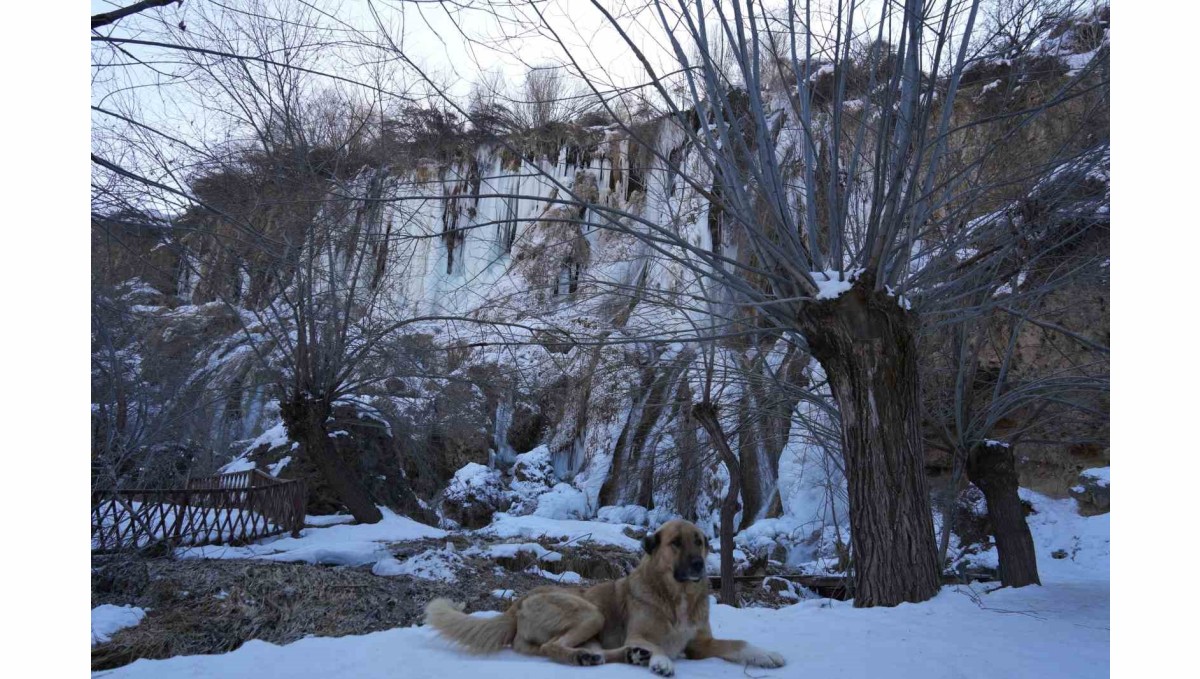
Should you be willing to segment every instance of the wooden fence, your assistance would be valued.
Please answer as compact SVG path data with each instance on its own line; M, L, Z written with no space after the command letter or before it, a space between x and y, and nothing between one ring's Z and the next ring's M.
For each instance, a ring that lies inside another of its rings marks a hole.
M158 542L172 545L239 544L287 532L297 537L304 522L307 491L304 482L295 480L283 481L256 470L190 480L184 489L96 490L92 496L92 551L110 551L144 547Z

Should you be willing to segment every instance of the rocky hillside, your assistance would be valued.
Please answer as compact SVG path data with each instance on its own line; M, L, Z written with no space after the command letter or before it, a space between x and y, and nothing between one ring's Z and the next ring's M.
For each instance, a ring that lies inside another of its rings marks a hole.
M791 537L796 560L844 541L844 492L837 457L836 419L819 366L785 336L754 326L754 309L694 303L705 294L688 269L631 232L665 228L698 248L742 261L751 256L704 195L715 183L672 120L648 119L633 125L555 126L521 137L446 144L426 156L374 159L353 173L304 188L316 196L355 196L336 218L372 246L374 268L356 273L363 285L381 286L390 318L430 317L389 335L386 356L369 363L354 394L337 402L330 430L339 454L359 472L375 501L427 522L478 528L495 513L620 516L623 523L654 524L657 516L681 515L711 527L728 476L691 411L706 375L714 375L724 423L742 464L742 529L760 520L758 531ZM309 513L334 513L341 508L280 419L277 350L271 291L288 276L228 233L216 248L211 220L198 212L155 219L119 214L93 225L95 477L98 483L173 483L185 476L254 466L284 477L304 477L313 482ZM1057 31L1033 57L980 63L964 77L963 107L1015 110L1086 68L1107 70L1107 12ZM1038 301L1042 309L1060 309L1054 325L1090 339L1084 342L1042 325L1022 329L1019 339L1021 369L1039 375L1086 361L1107 361L1107 278L1054 291ZM1043 423L1019 449L1021 482L1053 496L1065 496L1081 469L1107 466L1107 399L1099 398L1090 414ZM260 228L260 239L287 248L316 209L292 194L282 202L270 176L226 174L197 187ZM1055 226L1065 212L1103 223L1078 244L1082 252L1107 253L1107 175L1090 178L1075 201L1047 212L1047 185L1013 184L983 203L996 214L1016 211ZM1052 115L1026 129L1022 152L1053 158L1067 145L1094 145L1097 140L1066 139ZM752 329L723 338L708 354L686 341L716 313ZM1053 114L1094 116L1093 134L1107 135L1107 112L1085 97ZM780 100L779 152L797 157L798 137ZM945 450L931 443L926 460L931 474L944 476L950 467ZM1014 286L1037 286L1038 271L1022 272ZM1000 432L1024 429L1020 412L1001 425ZM104 444L119 435L129 442L117 456ZM815 64L811 80L820 92L825 71ZM684 177L664 165L662 157L688 170ZM993 212L963 216L964 224Z

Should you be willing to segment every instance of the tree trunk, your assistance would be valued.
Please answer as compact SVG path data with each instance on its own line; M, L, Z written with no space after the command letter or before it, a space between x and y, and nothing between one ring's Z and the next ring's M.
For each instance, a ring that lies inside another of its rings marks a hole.
M304 398L295 398L281 405L281 413L290 437L301 443L304 453L310 457L338 498L359 523L377 523L382 519L382 515L356 473L337 451L328 435L325 424L332 412L330 404L323 400Z
M738 451L738 465L740 469L740 486L743 514L738 527L741 531L752 525L761 510L764 501L761 491L761 481L764 470L760 470L759 457L759 446L763 445L756 419L767 415L763 412L756 412L753 396L748 393L744 394L739 406Z
M942 510L943 515L942 532L939 539L938 552L938 560L939 570L946 567L950 537L954 526L957 509L957 503L960 490L960 484L964 463L964 457L956 450L951 452L954 458L952 475L948 485L943 493Z
M685 380L681 380L676 399L677 406L675 412L678 432L675 441L680 461L680 479L676 489L675 506L682 516L687 520L695 522L697 518L697 503L702 475L701 457L699 453L694 419L690 408L692 393Z
M726 605L737 606L734 575L734 556L735 517L740 508L738 499L740 490L740 466L737 458L728 444L715 407L711 402L706 401L693 406L693 414L703 427L726 466L729 479L729 487L721 505L719 537L721 547L720 558L720 601Z
M720 559L720 598L722 603L731 606L738 606L735 589L734 570L735 529L734 520L740 508L738 498L740 485L736 469L730 469L727 465L730 481L729 488L721 504L719 536L721 546Z
M1018 587L1040 583L1033 540L1018 494L1018 480L1015 467L1015 457L1010 446L996 442L985 442L972 450L968 457L967 471L970 481L980 488L986 499L989 519L992 526L999 558L999 573L1003 586Z
M874 290L871 275L864 275L840 297L806 304L798 320L814 356L824 368L840 413L854 560L854 603L855 607L886 606L929 600L939 591L939 574L920 423L920 393L912 315L899 306L896 298Z

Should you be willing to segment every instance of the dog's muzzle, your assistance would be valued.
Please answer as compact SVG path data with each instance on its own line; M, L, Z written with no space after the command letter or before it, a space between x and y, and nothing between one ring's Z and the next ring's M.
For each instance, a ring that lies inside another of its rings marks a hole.
M675 579L679 582L696 582L702 580L705 574L705 564L703 560L697 559L693 559L686 569L676 569L674 573Z

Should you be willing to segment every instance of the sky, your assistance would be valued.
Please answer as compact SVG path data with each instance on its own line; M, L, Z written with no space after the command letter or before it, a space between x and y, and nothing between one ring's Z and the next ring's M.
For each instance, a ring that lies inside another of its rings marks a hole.
M320 22L327 26L339 45L313 49L313 70L340 78L314 78L320 87L363 88L346 82L371 83L380 105L387 110L404 103L404 94L445 105L445 96L464 106L473 84L489 78L507 88L506 96L519 99L520 86L530 67L566 66L569 71L584 72L598 91L611 92L614 88L645 87L647 74L635 52L640 51L659 76L679 70L662 18L680 37L679 7L695 8L694 0L654 2L646 0L599 0L611 20L590 0L189 0L126 18L99 31L104 35L167 42L197 40L225 29L208 18L231 13ZM93 41L92 104L105 110L93 113L93 150L125 167L141 166L150 177L171 186L186 186L188 144L208 148L230 140L232 107L228 94L212 82L198 87L191 54L156 47L125 45L119 50ZM132 0L92 0L93 14L128 4ZM272 39L283 33L298 35L296 25L274 22ZM862 0L859 14L877 13L879 0ZM785 0L766 1L768 10L786 7ZM120 143L109 143L109 130L120 129ZM829 24L814 8L814 25ZM820 7L836 7L836 0L818 0ZM120 116L146 124L142 127L121 121ZM713 13L713 2L703 2L707 12ZM248 45L237 53L254 54Z
M645 0L601 0L601 4L614 18L619 31L590 0L460 0L445 2L436 0L313 0L313 5L328 13L326 20L350 41L393 42L406 58L454 96L464 97L484 73L499 73L504 83L519 85L530 67L565 64L572 70L583 70L600 90L644 84L646 74L629 42L637 47L660 75L679 68L656 7L662 6L669 24L679 25L670 12L678 13L680 5L694 8L691 2L652 3ZM289 0L191 0L122 20L118 35L154 27L158 20L196 24L199 14L224 6L276 15ZM130 0L92 0L92 12L105 11ZM860 14L876 12L878 0L861 0ZM784 0L760 3L780 12L787 4ZM814 24L824 24L821 11L815 11ZM293 8L309 4L304 0L290 0ZM833 0L823 0L818 5L828 8ZM702 4L712 15L712 2Z

